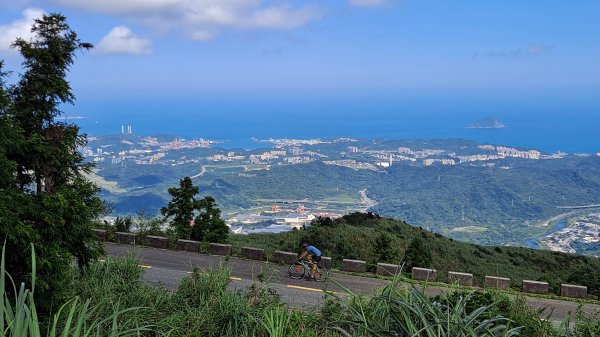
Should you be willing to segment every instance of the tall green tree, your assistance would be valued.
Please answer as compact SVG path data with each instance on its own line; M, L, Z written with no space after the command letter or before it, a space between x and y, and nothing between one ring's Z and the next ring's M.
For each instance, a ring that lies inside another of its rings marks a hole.
M0 209L0 239L6 240L8 249L11 253L7 265L9 272L17 279L26 280L31 267L29 243L35 244L38 259L36 288L42 310L48 310L53 304L57 304L68 290L70 265L74 258L80 267L84 267L102 252L102 248L96 243L92 221L104 213L105 207L98 195L99 189L84 175L90 172L92 165L86 162L79 149L87 144L86 136L79 133L79 127L56 119L62 114L61 105L74 103L75 98L66 77L78 51L92 48L91 44L82 42L68 25L64 16L59 14L49 14L35 20L32 28L33 38L29 41L18 39L13 45L23 56L23 72L18 82L8 90L9 95L1 100L0 128L9 130L10 138L0 136L0 170L1 203L6 205Z
M221 218L221 211L216 206L215 198L208 196L198 200L196 197L199 192L199 188L193 184L191 178L187 176L180 180L179 187L168 188L168 193L172 196L172 200L168 203L167 207L161 208L161 214L168 219L172 219L170 225L176 230L178 237L202 241L226 243L229 230L225 223Z
M195 219L195 224L192 230L192 237L194 240L218 243L227 243L228 238L229 229L222 218L220 209L216 207L216 203L214 197L208 196L200 200L200 205L202 210L199 215Z
M192 230L191 226L195 216L201 205L199 201L195 198L199 191L198 187L194 185L190 177L187 176L180 180L179 187L173 187L168 189L168 193L172 196L172 200L168 203L167 207L161 208L161 214L168 219L172 219L170 224L176 231L179 238L190 238Z
M424 240L419 236L417 236L412 239L407 248L405 256L406 265L410 271L414 267L420 267L427 268L431 266L432 260L430 249Z
M373 251L377 262L398 262L396 260L398 256L398 250L394 244L394 240L391 234L381 231L380 230L374 238Z

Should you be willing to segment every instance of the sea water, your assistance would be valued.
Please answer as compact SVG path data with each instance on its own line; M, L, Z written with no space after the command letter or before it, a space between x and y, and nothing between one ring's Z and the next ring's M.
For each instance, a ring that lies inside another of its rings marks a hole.
M347 137L378 139L434 139L457 138L475 140L485 143L538 149L548 153L559 151L574 153L595 153L600 151L600 104L564 105L556 104L548 106L525 102L499 103L479 101L450 100L437 102L432 97L431 102L422 98L409 100L356 99L346 98L318 99L287 98L273 99L193 99L169 101L159 100L125 100L108 104L97 104L89 101L79 102L78 106L66 109L65 115L82 117L68 120L80 125L83 131L93 136L120 133L122 125L131 125L134 133L143 135L170 134L188 139L201 138L222 141L221 146L228 148L253 148L261 146L251 138L265 139L272 138L314 138ZM507 128L495 129L476 129L468 126L488 117L498 118Z

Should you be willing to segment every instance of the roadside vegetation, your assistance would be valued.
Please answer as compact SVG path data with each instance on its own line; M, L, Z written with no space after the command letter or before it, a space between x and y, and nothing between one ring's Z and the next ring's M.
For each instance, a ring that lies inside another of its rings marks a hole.
M357 259L367 261L367 269L374 270L378 262L397 263L405 263L409 272L412 266L437 269L440 280L445 282L444 276L449 271L474 273L476 285L482 285L486 275L506 277L510 278L514 287L520 287L522 279L544 281L549 283L551 292L557 293L562 282L587 286L589 294L596 298L600 295L600 259L594 257L532 249L521 247L495 246L484 246L457 241L408 224L402 221L381 217L373 213L353 213L335 220L325 219L318 219L309 227L303 230L274 234L230 235L230 241L234 246L234 250L246 246L266 249L267 255L276 250L298 251L300 242L309 242L320 248L325 256L332 257L334 265L340 265L342 259Z
M406 223L402 221L382 217L374 213L353 213L334 220L327 218L318 218L304 229L274 234L265 233L244 235L229 233L225 240L233 245L233 253L239 255L242 247L264 248L269 259L276 250L299 252L301 243L308 242L319 248L325 256L332 257L334 267L340 267L343 259L354 259L367 261L367 271L374 272L379 262L405 265L407 274L414 267L432 268L438 271L438 281L446 282L447 271L454 271L472 273L475 278L475 285L482 286L485 276L497 276L510 278L512 287L520 290L522 279L549 282L550 293L558 294L561 283L587 286L589 299L596 300L600 297L600 258L520 247L498 246L485 246L457 241ZM116 241L115 231L131 232L134 225L138 240L143 244L145 237L149 235L167 236L171 249L177 249L178 232L172 227L161 228L162 219L142 216L118 218L114 225L98 224L98 228L105 229L109 240ZM207 251L209 241L204 240L201 249L203 253Z
M559 324L547 320L537 311L529 308L522 297L510 297L502 293L483 291L454 291L432 298L427 296L423 290L399 283L398 277L390 284L368 296L361 296L348 290L340 295L327 295L321 306L312 310L302 310L286 306L280 302L277 294L258 280L245 290L230 290L230 270L224 265L212 270L196 269L182 281L176 291L145 285L141 278L143 270L135 256L92 263L89 268L72 279L70 299L48 316L38 316L33 294L36 290L27 288L24 282L16 285L6 272L3 252L0 281L2 292L0 303L0 337L17 336L27 337L50 336L78 337L83 336L254 336L277 337L314 336L425 336L451 337L462 336L508 336L587 337L600 336L600 314L586 316L578 311ZM15 297L4 291L5 287L19 289ZM34 267L30 284L35 285L35 255L31 254Z

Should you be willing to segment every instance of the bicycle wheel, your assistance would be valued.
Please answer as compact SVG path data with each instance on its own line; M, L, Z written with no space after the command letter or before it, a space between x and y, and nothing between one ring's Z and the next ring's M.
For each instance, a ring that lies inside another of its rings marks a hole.
M328 276L328 272L326 268L322 267L317 267L317 269L314 274L315 280L319 282L325 282Z
M305 268L302 264L298 264L296 263L290 266L288 271L291 278L296 279L301 279L304 277L305 273Z

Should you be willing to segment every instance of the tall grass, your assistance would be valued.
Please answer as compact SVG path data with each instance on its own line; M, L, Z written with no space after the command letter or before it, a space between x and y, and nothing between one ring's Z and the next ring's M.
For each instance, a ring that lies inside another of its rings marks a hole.
M368 297L352 294L340 310L346 313L342 318L332 323L332 328L346 336L411 336L444 337L467 336L519 336L522 327L511 327L511 321L500 315L489 317L485 315L493 305L483 306L471 311L466 308L470 300L470 296L454 298L443 296L438 300L428 297L424 290L412 286L406 286L401 284L397 276L392 283L384 287L376 296Z
M89 270L80 276L76 283L75 292L80 295L102 304L95 315L100 318L109 313L114 303L119 303L125 307L136 305L146 307L130 317L129 327L133 328L132 324L153 324L153 333L143 333L144 336L188 336L192 337L229 336L338 336L320 324L317 314L290 309L279 302L277 295L264 284L255 284L245 290L231 290L230 285L230 269L225 265L207 269L194 268L191 274L184 278L176 291L147 286L141 280L142 270L139 266L139 260L134 255L123 258L108 259L103 263L92 264Z
M39 337L44 336L53 337L57 336L68 337L108 336L113 337L138 336L145 331L150 331L150 326L134 325L130 328L123 328L119 323L120 319L134 313L140 309L134 307L121 310L117 308L107 315L101 318L91 319L98 307L92 306L90 300L82 301L79 297L75 297L62 305L52 317L51 321L46 324L46 328L41 324L38 316L34 299L34 294L36 275L35 251L32 245L32 258L31 289L27 289L25 282L21 282L18 291L14 282L5 269L5 247L3 247L0 268L0 337ZM12 287L12 292L7 292L7 286ZM10 283L6 283L7 275Z
M78 276L74 283L72 299L60 307L44 325L40 324L35 307L33 290L28 290L23 282L17 288L4 269L4 254L3 250L0 277L2 296L0 303L0 337L20 337L139 336L210 337L223 336L288 337L391 336L448 337L473 336L506 337L515 336L538 337L600 337L600 314L591 317L579 311L567 319L559 326L541 318L541 311L531 309L522 297L514 298L500 292L458 290L432 298L426 295L425 290L401 283L399 275L388 285L369 296L356 294L347 289L345 296L329 295L319 310L307 311L290 308L280 303L278 296L263 283L254 285L243 291L230 289L230 269L224 265L210 269L195 268L189 276L185 277L176 291L145 285L141 280L143 271L136 256L107 260L103 263L93 263L88 270ZM31 281L33 289L35 284L35 263ZM35 252L32 248L32 260L35 261ZM5 292L6 286L12 287L10 292Z
M230 271L226 264L210 269L194 268L192 273L183 279L178 289L173 292L145 285L141 280L142 270L135 255L124 258L108 260L104 263L93 264L89 271L80 276L75 290L77 294L102 305L95 313L94 319L110 314L115 303L119 303L124 307L137 305L147 308L129 316L129 322L122 322L122 327L133 328L137 325L154 324L152 333L142 332L143 336L188 336L192 337L229 336L290 336L402 336L449 337L472 336L593 337L599 320L592 320L581 313L560 327L543 318L541 311L529 308L524 297L510 297L504 293L491 291L466 291L458 289L434 298L427 297L425 290L403 284L398 276L388 285L368 297L356 294L347 289L343 296L329 296L319 310L309 312L290 308L280 303L277 295L260 281L245 290L232 290L230 286Z

